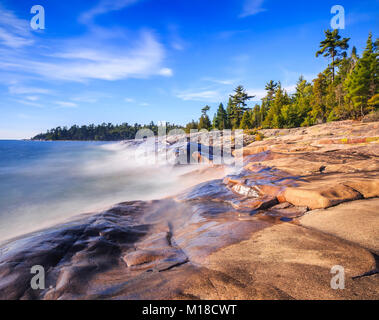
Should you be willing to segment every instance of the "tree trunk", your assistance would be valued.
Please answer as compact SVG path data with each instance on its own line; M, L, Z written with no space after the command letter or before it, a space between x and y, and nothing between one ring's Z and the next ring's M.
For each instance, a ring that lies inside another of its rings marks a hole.
M332 56L332 82L334 82L334 71L335 73L334 64L334 53Z

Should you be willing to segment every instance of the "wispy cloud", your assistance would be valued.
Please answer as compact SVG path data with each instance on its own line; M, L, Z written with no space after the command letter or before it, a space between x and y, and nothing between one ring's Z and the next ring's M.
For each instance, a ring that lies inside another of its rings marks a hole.
M19 99L15 99L14 101L21 104L34 107L39 108L44 108L44 104L43 106L42 104L27 100Z
M173 75L173 71L163 64L165 57L165 49L152 31L144 30L137 33L129 32L122 28L106 29L92 25L84 36L73 38L43 40L30 33L30 28L28 21L17 18L13 13L0 7L0 46L0 72L5 72L47 80L51 79L78 82L84 82L90 80L105 80L109 81L130 78L147 78L155 75L169 77ZM122 8L134 1L101 1L98 6L93 9L91 16ZM34 43L32 52L24 47L32 42Z
M34 43L34 39L30 29L28 21L19 18L11 11L5 9L0 2L0 44L12 48L20 48L26 46L32 45Z
M71 99L74 101L88 103L95 103L99 100L97 98L91 97L75 97Z
M221 101L222 99L222 94L217 90L201 90L199 91L189 91L177 93L177 97L185 101L189 101L190 100L195 101L214 102Z
M60 107L63 108L76 108L78 105L76 103L67 101L55 101L54 103Z
M26 99L30 101L35 101L39 100L39 97L37 96L26 96Z
M248 29L244 30L228 30L220 32L216 35L217 39L226 40L227 40L237 35L239 35L245 33L249 31Z
M52 92L52 91L47 89L35 87L22 86L16 85L10 85L8 89L10 94L51 94Z
M232 85L236 83L237 81L234 79L221 79L209 78L205 78L202 80L212 82L217 84L226 85Z
M266 11L267 10L262 7L264 0L245 0L242 13L241 12L240 17L245 17L258 14L259 13Z
M89 10L85 12L80 16L79 21L86 24L91 23L92 23L96 16L108 13L108 12L117 11L122 9L135 3L139 1L140 0L101 0L98 4Z
M169 35L169 39L170 45L173 49L178 50L180 51L185 49L188 45L180 36L179 33L179 28L177 25L171 24L168 27Z
M240 81L236 79L219 78L211 77L205 77L201 78L197 85L194 86L185 90L181 90L174 93L176 97L185 101L191 101L214 102L218 102L225 101L231 91L233 86L237 84Z
M0 52L0 67L4 70L20 72L21 71L34 76L38 76L43 79L52 79L81 82L93 79L112 81L129 78L146 78L153 75L158 75L168 77L173 75L173 71L170 68L162 67L164 56L164 48L155 38L152 32L145 31L140 33L138 39L133 47L120 45L116 47L112 45L107 46L105 39L97 39L100 41L94 41L93 34L79 40L75 39L66 41L63 48L52 42L51 47L55 48L55 52L45 52L36 58L30 58L29 54L12 55L11 52Z

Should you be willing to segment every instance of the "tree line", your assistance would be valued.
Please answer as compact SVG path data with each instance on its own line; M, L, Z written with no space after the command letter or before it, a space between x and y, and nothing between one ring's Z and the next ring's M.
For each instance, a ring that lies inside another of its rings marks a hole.
M326 69L318 74L317 78L310 82L306 81L301 75L297 83L295 93L289 95L279 82L270 81L265 85L266 94L262 99L261 103L248 108L248 101L255 97L248 94L243 86L238 86L230 96L226 108L221 102L211 122L208 116L209 106L205 106L201 111L201 116L197 122L193 120L185 126L188 133L191 129L243 129L266 128L287 128L312 125L332 121L350 119L359 119L370 113L378 113L379 103L379 38L374 41L370 32L362 57L358 56L356 48L352 47L351 54L347 54L350 38L342 38L337 28L336 30L325 30L325 38L320 44L320 48L316 53L316 57L322 56L331 59Z
M127 122L120 125L113 125L112 123L97 125L92 124L80 126L74 125L69 128L65 127L59 127L49 130L45 133L39 134L32 138L34 140L74 140L97 141L117 141L121 140L134 139L137 132L142 129L150 129L157 136L159 125L152 122L148 125L141 125L136 123L130 126ZM174 124L165 123L166 130L183 129L183 127Z

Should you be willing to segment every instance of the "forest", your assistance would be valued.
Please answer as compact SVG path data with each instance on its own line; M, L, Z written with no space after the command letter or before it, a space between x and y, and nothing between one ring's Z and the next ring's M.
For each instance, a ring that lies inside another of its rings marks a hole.
M152 122L148 125L142 125L138 124L130 125L127 123L123 123L120 125L113 125L112 123L97 125L92 124L80 126L74 125L69 128L65 127L59 127L49 130L45 133L39 134L32 138L32 140L73 140L96 141L116 141L134 139L137 132L141 129L149 129L153 131L156 136L158 133L158 125ZM183 127L174 124L166 123L165 125L167 130L169 131L173 129L183 129Z
M261 101L253 106L247 105L254 97L240 84L229 97L226 107L221 102L211 122L207 113L211 108L207 105L202 108L199 120L194 120L183 126L166 123L167 130L176 129L185 129L186 133L193 129L219 130L228 129L288 128L313 125L333 121L349 119L361 119L369 114L379 119L379 39L374 40L371 32L361 57L358 54L355 46L349 52L349 44L350 38L342 38L337 29L325 31L325 39L320 42L319 50L315 53L316 57L327 58L329 62L327 68L318 74L317 78L309 82L300 76L294 93L290 94L284 89L279 81L270 80L265 86L266 94ZM156 135L159 127L152 122L148 125L142 125L138 124L130 125L126 123L119 125L108 124L83 126L73 126L69 129L60 127L50 130L46 133L37 135L32 139L46 140L116 140L133 139L138 130L144 128L151 129Z
M320 44L320 48L316 53L316 57L322 56L331 60L326 69L318 74L317 78L310 83L301 76L297 83L294 94L288 94L282 87L281 83L271 80L265 85L266 94L261 103L252 107L248 107L248 101L255 97L248 94L243 86L238 86L230 96L226 108L221 102L211 123L207 113L211 107L205 106L201 111L201 115L198 121L193 120L185 126L188 133L191 129L243 129L266 128L288 128L313 125L333 121L349 119L361 119L370 113L379 119L378 111L379 103L379 52L379 39L373 41L371 32L368 37L366 46L361 57L358 56L356 47L353 47L348 56L350 38L342 38L337 30L325 30L325 38Z

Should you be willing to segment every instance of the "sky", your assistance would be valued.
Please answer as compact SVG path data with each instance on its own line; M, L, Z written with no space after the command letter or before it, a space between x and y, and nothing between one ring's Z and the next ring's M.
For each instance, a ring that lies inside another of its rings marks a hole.
M349 47L356 46L359 54L363 50L370 30L377 39L379 28L379 0L346 1L232 0L69 0L62 1L52 0L0 0L0 139L14 139L29 138L48 129L59 126L126 122L130 124L164 121L183 125L200 116L200 109L206 105L211 106L210 114L211 118L220 102L226 104L229 95L237 85L242 85L255 97L251 102L251 107L265 95L264 86L270 80L281 81L283 87L291 94L300 75L310 81L328 65L328 59L314 57L325 30L331 27L332 5L343 5L345 12L345 27L340 34L351 38ZM37 14L30 11L35 4L44 7L45 28L36 30L31 27L31 19Z

